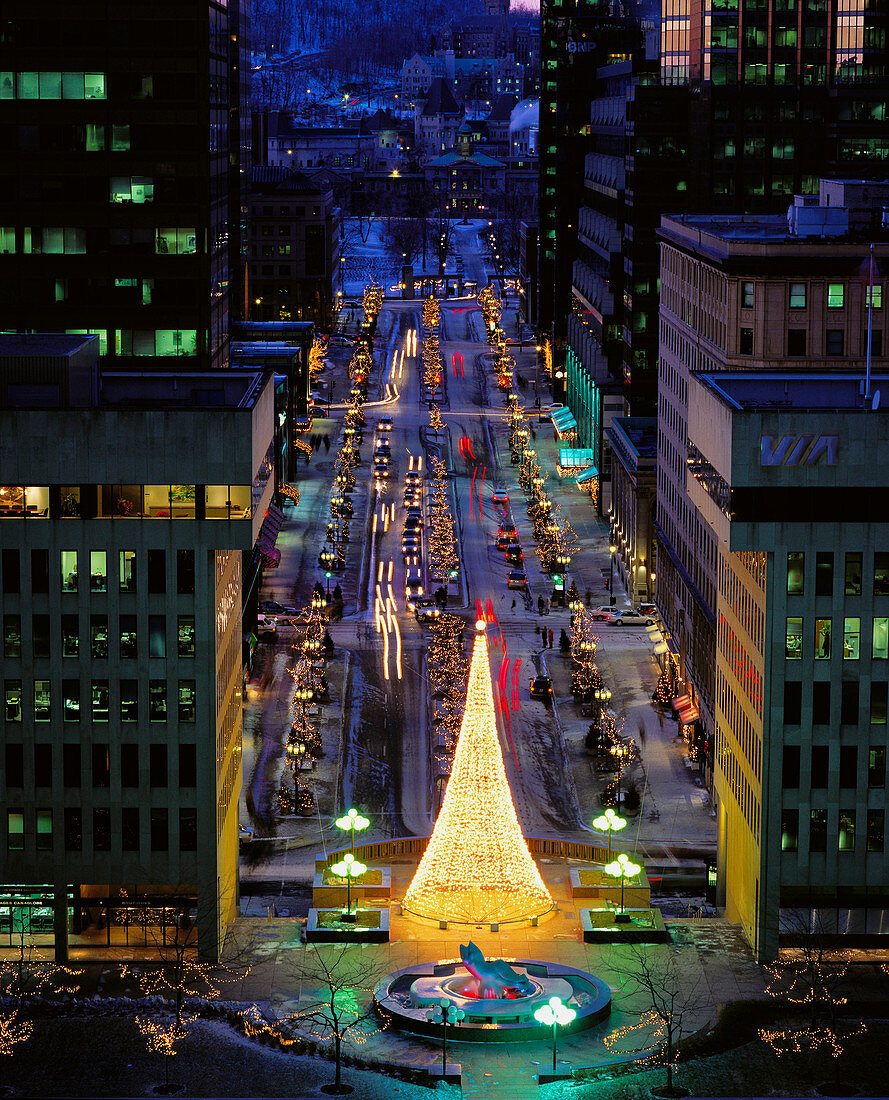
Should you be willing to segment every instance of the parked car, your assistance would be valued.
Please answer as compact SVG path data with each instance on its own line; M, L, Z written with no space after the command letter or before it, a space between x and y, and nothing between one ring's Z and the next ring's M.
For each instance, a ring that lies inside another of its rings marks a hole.
M436 604L434 598L422 596L424 597L417 597L414 601L414 611L416 620L421 623L433 620L441 615L441 610Z
M529 682L529 691L531 699L539 699L545 701L551 700L552 696L552 681L550 677L545 675L538 675L531 678Z
M421 578L416 577L414 578L408 578L405 585L405 597L408 610L412 611L415 610L415 600L423 595L423 587Z
M657 609L655 603L640 603L634 608L639 614L648 615L654 617L657 613Z
M643 625L647 626L651 625L654 621L650 615L644 615L631 608L625 608L620 610L612 616L611 621L614 625Z
M507 490L502 486L495 486L491 499L493 504L498 505L509 505L509 496Z
M273 615L283 615L292 616L298 614L298 610L294 607L280 604L279 602L272 600L266 600L259 603L259 611L266 614Z
M277 621L274 616L264 614L260 613L257 618L257 637L261 638L264 636L276 636L277 630Z
M594 620L601 621L610 621L616 609L613 605L603 605L591 610L589 613Z
M523 570L512 570L507 575L507 587L510 589L527 589L528 585L527 577Z

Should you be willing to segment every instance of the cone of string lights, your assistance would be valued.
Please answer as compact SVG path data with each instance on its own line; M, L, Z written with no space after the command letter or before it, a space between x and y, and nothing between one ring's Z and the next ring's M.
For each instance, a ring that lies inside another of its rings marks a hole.
M404 910L422 917L461 923L496 923L535 917L549 911L554 904L529 851L518 822L506 776L496 726L484 623L479 623L473 651L463 720L444 801L428 846L403 901Z

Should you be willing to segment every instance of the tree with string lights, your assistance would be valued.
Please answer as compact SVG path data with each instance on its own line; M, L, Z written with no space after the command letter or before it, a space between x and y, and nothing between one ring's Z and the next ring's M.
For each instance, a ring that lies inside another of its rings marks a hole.
M447 585L453 572L458 568L459 560L456 550L455 528L450 503L450 497L446 470L442 461L436 456L431 456L429 462L433 488L431 493L429 542L430 570L433 578Z

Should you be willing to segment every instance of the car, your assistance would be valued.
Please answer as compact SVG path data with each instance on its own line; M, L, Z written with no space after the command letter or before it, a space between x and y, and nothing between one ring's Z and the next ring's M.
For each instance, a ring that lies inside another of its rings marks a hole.
M419 537L410 536L405 536L402 540L402 553L419 554L421 551L421 543Z
M422 476L419 471L408 471L405 475L404 482L406 486L415 487L419 488L421 484Z
M419 520L422 526L423 519L420 505L408 505L405 510L405 519L410 518L415 518Z
M413 532L419 537L419 534L422 527L422 521L417 515L408 515L404 522L404 533Z
M275 636L277 632L277 619L273 616L260 613L257 617L257 637L270 636Z
M522 564L524 557L521 547L516 544L512 544L506 548L506 552L505 556L508 563L519 566Z
M421 491L417 489L415 490L405 490L403 504L405 508L419 505L422 497Z
M617 608L612 605L604 605L590 610L589 614L594 620L601 621L610 621Z
M283 605L274 600L266 600L259 603L259 611L266 614L273 615L282 615L293 616L299 613L295 607Z
M507 575L507 587L510 589L525 589L529 586L526 574L521 570L511 570Z
M436 604L434 598L422 596L424 597L417 597L414 601L414 611L416 620L421 623L431 621L441 616L441 610Z
M421 578L417 577L407 579L405 586L405 596L407 609L411 611L415 611L415 600L423 595L423 587Z
M644 615L631 608L625 608L619 610L612 616L611 621L613 625L643 625L647 626L652 625L654 619L649 615Z
M514 523L510 522L505 522L499 525L497 534L498 538L505 537L513 541L517 539L517 532Z
M645 602L638 604L635 608L636 612L643 615L649 615L653 617L657 615L657 606L653 603L646 603Z
M392 431L392 421L391 417L383 417L378 424L378 433L388 433Z
M373 454L374 458L384 457L387 459L391 459L391 447L387 444L378 444L375 448Z
M545 701L551 700L552 696L552 681L550 677L546 675L538 675L531 678L529 682L529 691L531 699L539 699Z
M501 486L496 486L491 496L492 503L496 505L509 505L509 496L507 490Z

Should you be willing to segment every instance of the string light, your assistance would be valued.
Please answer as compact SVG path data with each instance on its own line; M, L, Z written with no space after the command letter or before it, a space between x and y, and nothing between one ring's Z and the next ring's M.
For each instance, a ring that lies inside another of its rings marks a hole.
M448 477L444 464L437 456L431 456L429 462L430 473L432 478L432 490L430 498L429 550L430 560L430 573L434 579L446 584L460 563L456 550L456 542L453 517L450 505Z
M433 834L404 900L406 910L429 918L489 923L535 916L552 909L553 901L532 858L517 819L505 771L497 733L486 641L483 631L476 636L469 676L466 705L450 778Z

